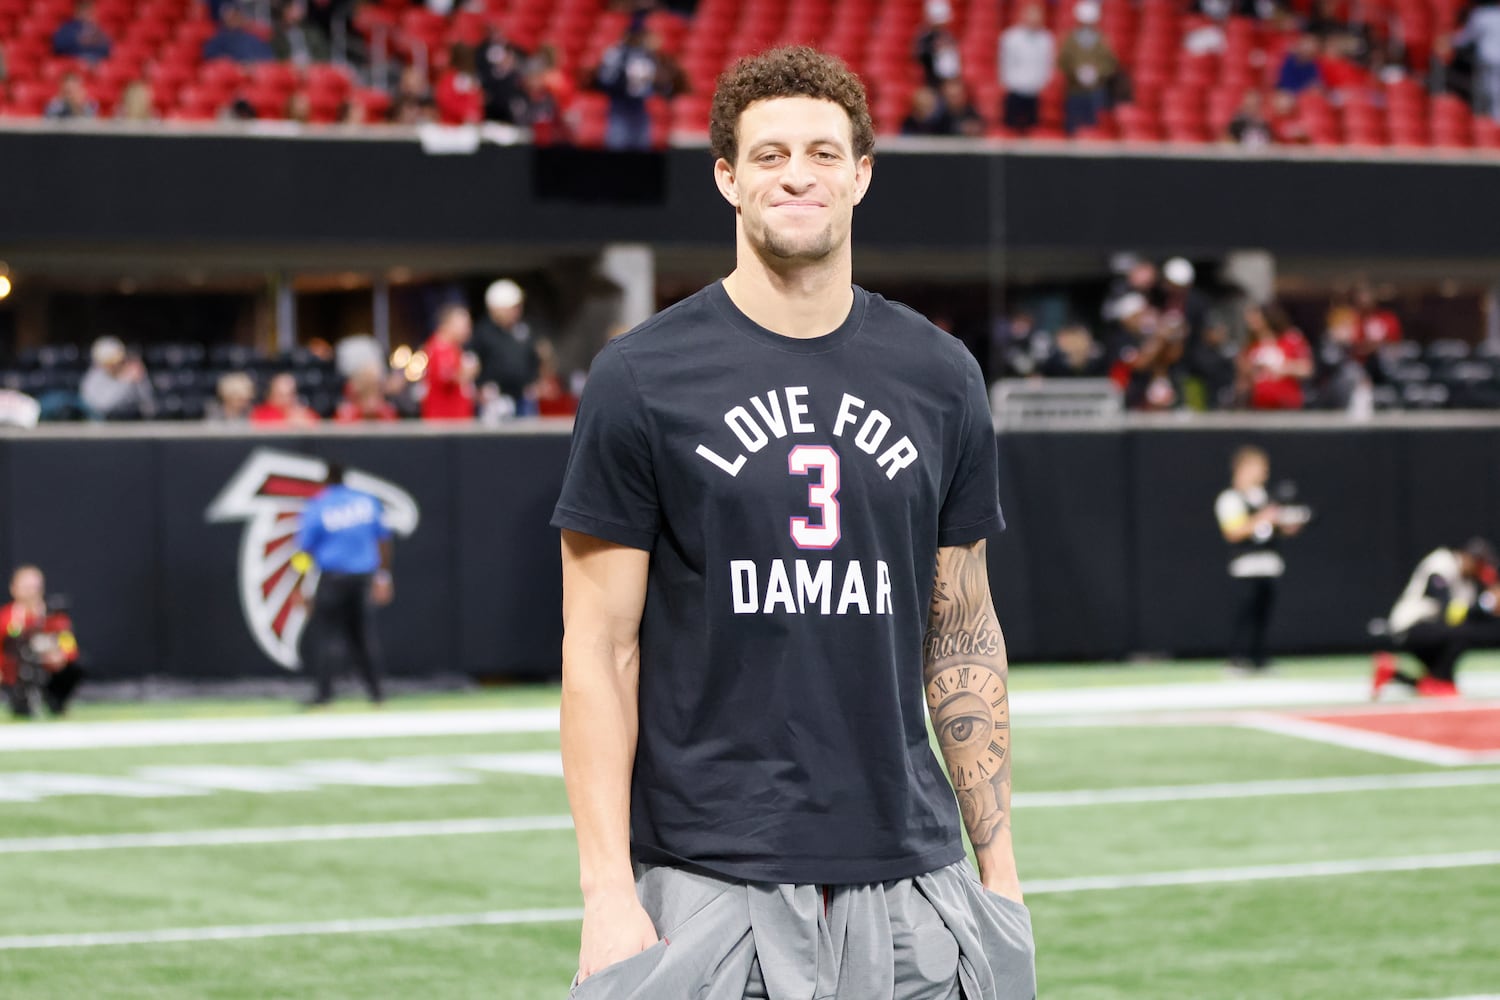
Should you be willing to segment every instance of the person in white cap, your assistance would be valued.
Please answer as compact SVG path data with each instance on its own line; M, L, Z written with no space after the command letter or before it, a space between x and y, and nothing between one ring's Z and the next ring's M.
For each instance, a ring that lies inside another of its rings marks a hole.
M155 412L155 402L145 368L140 359L129 356L124 345L117 337L105 336L96 340L91 350L91 366L82 379L79 391L81 399L95 417L102 419L138 419L150 417Z
M1119 60L1098 27L1101 9L1097 0L1081 0L1073 9L1078 25L1063 42L1057 65L1066 80L1065 128L1070 135L1078 129L1096 125L1099 114L1109 106L1109 89L1119 69Z
M476 330L472 346L480 361L479 383L481 388L490 385L519 405L527 389L537 380L540 362L536 343L529 327L523 319L525 295L520 286L511 279L500 279L489 285L485 297L487 314Z

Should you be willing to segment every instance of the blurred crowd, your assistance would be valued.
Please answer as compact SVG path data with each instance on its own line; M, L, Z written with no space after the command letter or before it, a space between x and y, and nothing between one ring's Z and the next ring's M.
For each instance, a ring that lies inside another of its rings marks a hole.
M484 309L477 322L465 305L453 301L438 309L431 334L420 347L401 346L389 353L372 336L361 334L270 358L236 345L207 351L200 345L160 345L146 356L111 335L94 340L85 360L61 347L35 352L14 370L0 374L0 422L27 425L43 420L202 420L221 425L304 427L327 421L339 423L383 422L411 419L496 423L521 416L570 416L577 410L576 388L559 374L551 342L533 334L524 317L525 293L515 281L500 278L487 288Z
M1283 58L1269 93L1251 87L1220 137L1223 141L1251 146L1312 141L1297 111L1299 98L1322 98L1333 105L1383 101L1383 88L1396 81L1414 79L1432 94L1454 94L1473 102L1477 109L1500 121L1500 3L1484 0L1472 4L1460 31L1435 37L1430 51L1414 49L1366 20L1354 19L1344 0L1317 0L1306 15L1277 0L1196 0L1193 7L1202 20L1182 38L1183 53L1201 57L1226 51L1225 25L1230 17L1246 17L1273 24L1278 31L1296 33L1296 41ZM1038 125L1042 94L1059 77L1064 87L1064 127L1067 135L1095 125L1104 111L1132 99L1132 82L1101 26L1100 0L1078 0L1073 6L1074 26L1059 38L1047 28L1047 6L1040 2L1020 5L1015 22L998 38L997 80L1005 96L997 125L1023 136ZM960 44L948 27L953 15L948 0L926 0L924 27L915 44L914 59L919 64L924 85L915 91L901 131L909 135L984 135L990 125L976 108L965 74Z
M1136 410L1266 410L1345 409L1358 412L1381 406L1448 405L1449 396L1422 393L1448 375L1488 386L1495 380L1494 359L1476 359L1470 346L1453 340L1425 346L1405 342L1400 315L1364 284L1331 300L1322 328L1304 333L1276 301L1256 302L1239 293L1212 298L1197 286L1195 266L1181 257L1158 264L1141 258L1128 265L1110 287L1096 322L1064 322L1049 330L1030 311L1017 311L995 328L991 347L992 369L998 378L1107 378L1118 387L1128 408ZM1435 354L1448 363L1440 372L1421 361ZM1495 405L1477 397L1466 405Z
M477 44L459 43L406 64L391 81L373 80L388 93L374 102L351 92L341 101L333 120L350 126L382 121L400 124L475 124L486 121L529 127L539 143L569 141L571 128L570 107L581 88L599 91L609 99L608 148L649 148L653 142L647 104L652 98L677 96L689 90L688 78L646 24L655 2L628 3L633 12L624 35L594 64L573 75L561 70L556 49L544 44L528 52L491 24ZM336 21L347 23L357 5L353 0L277 0L275 4L245 0L208 0L216 29L201 43L202 60L226 60L246 67L277 60L301 71L331 59L330 35ZM97 20L92 0L80 0L71 18L55 31L52 54L95 64L110 57L113 41ZM283 95L284 105L269 109L246 88L219 112L224 119L251 120L262 117L305 123L318 120L308 90L292 89ZM54 120L96 118L100 112L79 72L62 75L44 114ZM126 83L112 117L129 121L151 121L159 117L149 82L140 78ZM427 5L444 18L465 7L446 0ZM0 52L0 84L6 76Z

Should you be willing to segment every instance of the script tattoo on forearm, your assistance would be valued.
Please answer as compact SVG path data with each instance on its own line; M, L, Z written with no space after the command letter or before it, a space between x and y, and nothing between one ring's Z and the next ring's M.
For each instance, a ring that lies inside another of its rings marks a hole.
M976 850L992 842L1008 824L1011 781L1007 668L1003 638L996 622L988 590L984 540L970 545L939 551L928 628L924 642L924 677L928 704L941 751L950 771L965 825Z

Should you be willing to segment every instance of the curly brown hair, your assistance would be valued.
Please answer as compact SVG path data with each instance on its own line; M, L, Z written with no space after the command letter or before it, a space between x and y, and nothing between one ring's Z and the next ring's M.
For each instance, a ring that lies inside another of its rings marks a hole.
M863 84L857 75L839 58L805 46L776 48L740 59L719 77L713 98L709 133L711 154L734 164L738 152L737 126L741 113L755 101L802 96L831 101L844 109L850 120L855 158L871 155L874 149L874 129Z

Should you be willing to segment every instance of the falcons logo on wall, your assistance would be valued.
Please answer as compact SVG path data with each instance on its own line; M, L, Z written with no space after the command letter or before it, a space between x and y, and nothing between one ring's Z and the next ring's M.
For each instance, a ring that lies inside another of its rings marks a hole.
M207 519L214 523L245 521L239 556L239 594L248 627L257 644L274 661L289 670L299 669L298 641L307 619L304 607L293 599L299 587L310 595L316 583L316 567L304 576L291 565L301 512L307 500L322 489L327 472L324 460L270 449L256 449L208 508ZM345 485L375 495L383 504L385 524L398 536L410 536L418 527L419 511L414 499L398 486L351 469L346 474Z

